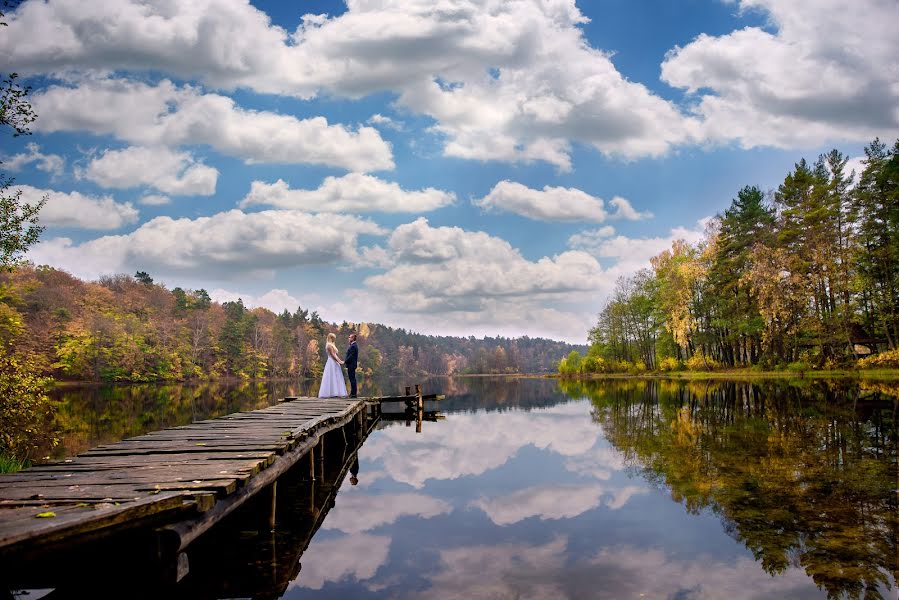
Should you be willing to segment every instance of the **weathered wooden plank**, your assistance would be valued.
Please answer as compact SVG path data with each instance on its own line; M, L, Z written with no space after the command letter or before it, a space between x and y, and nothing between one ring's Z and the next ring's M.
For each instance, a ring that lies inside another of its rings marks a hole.
M364 399L306 400L283 404L152 433L95 448L74 458L45 465L0 480L0 549L24 540L50 542L111 525L134 525L140 518L161 512L183 510L189 504L191 509L209 513L200 523L194 522L178 533L178 546L187 543L265 486L270 484L316 444L325 429L345 425L365 407ZM47 523L33 516L48 505L58 514ZM75 503L91 504L76 508Z
M3 477L0 481L0 499L4 489L13 487L36 486L71 485L95 482L112 482L125 479L135 481L169 480L220 479L233 476L240 478L258 473L264 465L261 461L244 462L240 463L207 461L201 465L185 462L174 465L154 465L132 466L120 465L115 468L65 473L61 472L31 471Z
M53 509L57 516L50 518L36 518L37 514L48 511L42 507L6 508L0 510L0 547L38 538L43 542L50 542L72 535L83 533L152 515L183 509L184 505L181 493L175 492L164 492L154 496L118 505L106 503L98 507L77 507Z
M254 459L264 461L269 464L274 460L276 455L270 451L255 452L241 451L220 451L218 452L208 452L190 453L181 455L174 453L170 454L150 455L142 459L142 463L178 464L182 462L225 461L246 461ZM133 459L117 456L105 456L82 455L69 459L33 466L27 471L65 471L96 467L115 467L123 465L129 466L134 464ZM5 475L0 475L1 482Z

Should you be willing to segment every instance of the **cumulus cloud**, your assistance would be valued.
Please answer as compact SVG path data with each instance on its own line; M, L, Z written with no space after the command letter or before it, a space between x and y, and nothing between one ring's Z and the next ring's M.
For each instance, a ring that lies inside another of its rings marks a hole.
M615 197L609 203L617 209L612 213L607 212L602 198L595 197L575 188L545 186L542 190L533 189L519 183L505 180L498 182L484 198L472 200L473 204L489 211L500 211L513 213L536 220L568 222L587 222L600 223L609 218L622 218L632 220L638 220L652 215L636 212L625 198Z
M491 499L483 498L473 501L472 506L482 509L496 525L503 526L513 524L532 517L537 517L544 520L570 519L598 507L603 493L603 488L595 483L585 485L558 485L534 487L521 490Z
M207 292L214 301L222 303L240 299L244 305L250 308L263 307L279 314L286 310L292 313L302 304L309 304L295 297L286 290L282 289L273 289L261 295L248 294L220 288L216 288Z
M139 202L143 205L154 206L166 205L171 203L171 198L167 196L159 194L146 194L139 199Z
M252 182L250 191L240 203L241 207L263 205L314 212L383 212L394 213L405 212L418 213L437 209L455 202L455 194L431 188L414 191L403 190L398 184L360 173L351 173L341 177L327 177L316 190L291 189L283 179L271 184L258 181Z
M71 69L163 71L223 88L250 87L258 92L313 97L324 92L356 98L386 89L397 93L399 105L437 120L433 130L444 137L446 155L483 160L543 160L568 170L571 140L587 143L605 153L630 157L663 154L673 145L692 140L698 125L671 103L653 94L643 85L629 81L616 70L608 54L589 46L580 27L587 21L571 0L502 2L490 0L464 0L449 7L429 0L350 1L340 16L306 15L293 33L273 25L266 14L240 0L208 0L151 5L138 0L102 1L86 5L75 0L48 3L27 3L13 14L0 50L18 70L43 73Z
M28 165L35 164L36 169L47 173L53 176L58 176L62 174L65 166L65 161L61 156L54 154L45 154L41 152L38 144L34 143L29 143L26 147L26 152L13 155L8 157L4 157L2 163L4 168L14 171L20 171Z
M760 600L766 598L815 598L821 593L801 568L789 568L773 578L752 557L722 558L706 554L684 559L681 554L655 548L649 549L620 545L610 546L597 542L602 548L592 556L583 559L575 549L569 550L567 538L558 537L545 544L512 543L455 547L440 551L441 568L429 577L431 586L418 596L425 598L576 598L597 596L596 581L601 580L603 594L611 598L688 598L699 600L730 598L737 600Z
M450 480L465 476L480 475L505 464L523 448L532 446L566 457L576 457L588 452L600 439L600 430L589 417L588 405L584 403L571 403L528 412L510 412L501 419L493 419L481 414L458 413L437 427L430 429L426 440L420 437L410 438L405 428L387 428L366 442L366 455L373 459L380 459L389 476L396 481L421 489L428 480Z
M69 193L35 188L30 185L14 186L13 191L21 191L23 203L35 204L45 196L48 200L39 213L39 224L53 227L67 227L94 230L111 230L135 223L138 219L139 213L131 203L119 203L109 196L94 196L73 192ZM54 262L44 261L49 264L55 264Z
M414 516L424 519L449 513L453 507L445 501L420 493L367 494L361 493L341 493L338 497L335 506L322 526L325 529L339 530L349 534L356 534L375 529L384 525L392 524L402 517Z
M161 192L174 195L202 195L206 196L214 194L219 173L217 169L197 162L189 152L179 152L163 147L147 147L133 146L119 150L106 150L98 157L93 159L79 175L103 187L123 189L141 186L153 187Z
M718 37L702 34L686 46L671 49L662 65L662 80L697 96L696 114L702 119L703 137L714 140L738 140L742 146L769 145L784 147L819 144L834 140L869 140L878 135L893 134L899 130L899 46L896 41L895 23L899 21L899 4L892 0L865 0L853 3L851 11L843 0L739 0L739 9L764 11L774 32L751 26Z
M678 227L671 229L669 235L649 238L634 238L622 235L613 236L613 232L604 228L597 230L589 230L570 236L568 243L569 247L586 252L599 258L612 259L613 265L607 272L615 277L632 273L642 268L649 267L651 258L665 250L669 249L674 241L680 239L694 244L703 239L709 218L699 220L694 228Z
M379 126L395 130L403 130L404 128L403 124L387 116L378 113L371 116L366 122L374 126Z
M525 299L532 301L594 291L602 271L594 257L584 252L572 251L534 261L527 260L506 241L483 232L470 232L457 227L431 227L426 219L420 218L413 222L399 226L389 238L388 247L396 266L383 274L369 277L365 281L366 286L394 298L397 309L405 312L440 311L482 311L488 299Z
M36 246L28 255L36 262L56 265L78 276L89 278L112 272L130 272L138 268L158 273L199 275L223 279L252 275L261 277L270 276L275 269L309 265L337 264L354 260L357 255L356 244L359 234L380 235L386 233L373 222L343 215L314 215L293 211L266 211L247 214L236 209L208 217L174 219L167 216L156 217L126 235L108 236L80 243L64 238L57 238Z
M155 85L124 79L84 79L76 86L54 85L34 95L32 102L41 117L35 127L44 132L67 131L87 131L97 134L109 134L135 144L151 146L177 146L187 144L206 144L225 154L252 162L295 164L304 163L319 164L359 171L390 169L394 166L390 147L372 127L360 127L354 131L341 125L332 125L323 117L303 119L266 111L254 111L241 108L230 98L217 94L205 94L190 86L178 86L165 79Z
M391 537L363 534L355 534L333 539L320 539L316 536L302 557L300 574L295 581L291 582L289 587L303 587L317 590L322 588L326 582L336 582L350 578L360 581L370 579L387 560L391 542Z

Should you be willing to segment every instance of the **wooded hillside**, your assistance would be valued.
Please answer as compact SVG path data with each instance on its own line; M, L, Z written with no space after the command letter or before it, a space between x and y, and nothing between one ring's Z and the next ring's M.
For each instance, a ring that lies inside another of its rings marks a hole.
M0 341L16 339L20 349L34 356L43 372L59 379L98 381L133 381L178 380L227 376L254 377L315 377L321 372L324 359L324 339L328 332L336 332L340 348L349 332L357 331L360 337L360 369L384 375L545 372L553 370L560 359L577 346L545 339L469 338L429 336L377 324L326 323L317 313L302 309L278 314L263 308L248 309L241 301L214 303L205 290L167 289L143 273L105 277L96 282L86 282L51 267L26 265L11 273L0 274Z

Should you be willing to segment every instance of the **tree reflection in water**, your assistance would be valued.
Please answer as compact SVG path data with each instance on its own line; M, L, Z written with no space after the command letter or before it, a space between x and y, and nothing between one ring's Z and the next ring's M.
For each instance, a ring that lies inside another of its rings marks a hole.
M693 513L709 509L719 516L727 534L746 545L769 574L781 574L790 566L800 566L829 597L882 598L881 589L894 590L899 576L899 507L897 503L897 415L899 404L899 385L840 382L805 382L801 385L777 381L758 383L718 382L682 382L666 380L633 380L612 382L561 382L564 391L574 397L588 397L593 404L592 415L608 439L624 455L627 465L655 484L670 491L671 498Z

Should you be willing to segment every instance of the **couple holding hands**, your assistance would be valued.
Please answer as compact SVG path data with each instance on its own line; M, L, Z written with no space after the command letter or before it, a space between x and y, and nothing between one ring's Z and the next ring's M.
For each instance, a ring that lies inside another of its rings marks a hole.
M358 359L358 348L356 342L356 333L348 335L348 346L344 359L340 360L335 342L337 336L333 333L329 333L327 337L326 350L328 355L318 396L322 398L337 397L347 397L347 391L341 365L346 366L351 388L349 396L355 398L357 394L356 370Z

